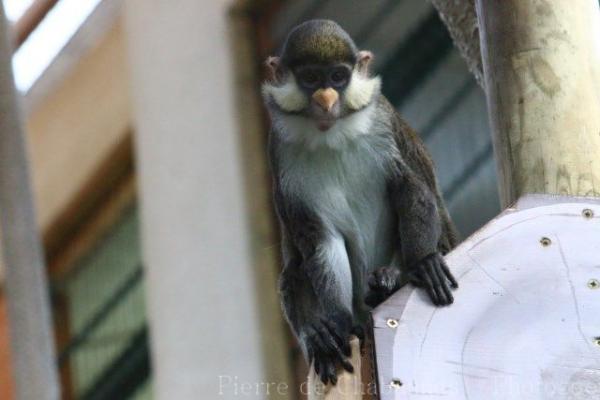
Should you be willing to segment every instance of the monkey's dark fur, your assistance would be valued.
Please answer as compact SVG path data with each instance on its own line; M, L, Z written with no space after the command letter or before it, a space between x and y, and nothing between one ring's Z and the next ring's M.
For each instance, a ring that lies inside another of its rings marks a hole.
M268 62L275 78L263 87L265 101L273 121L269 150L274 183L274 198L281 225L284 265L280 280L280 290L284 312L307 358L325 383L337 381L337 369L341 367L351 371L349 337L361 331L366 315L367 305L374 308L407 281L425 289L435 305L447 305L454 302L450 288L458 285L441 257L455 246L457 237L438 189L432 161L419 137L403 120L380 92L378 78L371 77L367 69L372 54L358 51L347 33L332 21L313 20L296 27L289 35L280 58L271 58Z

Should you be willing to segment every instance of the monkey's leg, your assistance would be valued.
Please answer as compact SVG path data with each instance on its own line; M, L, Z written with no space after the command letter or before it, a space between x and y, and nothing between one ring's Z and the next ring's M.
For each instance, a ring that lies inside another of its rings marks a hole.
M404 171L393 184L392 196L396 204L399 217L399 229L403 253L407 268L407 274L409 281L418 287L424 288L435 305L448 305L454 302L450 287L455 289L458 285L438 249L438 245L442 231L442 223L437 207L435 195L416 175L405 166L399 168Z

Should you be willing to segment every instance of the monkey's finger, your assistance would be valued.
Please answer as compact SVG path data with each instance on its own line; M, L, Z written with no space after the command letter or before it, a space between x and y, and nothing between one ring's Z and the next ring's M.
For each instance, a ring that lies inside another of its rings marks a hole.
M311 331L314 332L314 340L323 352L327 354L332 355L334 352L330 343L331 340L327 332L321 324L314 324Z
M424 282L424 287L427 291L432 301L435 305L439 305L439 299L431 278L427 272L428 271L422 271L422 278Z
M458 288L458 283L453 275L450 270L447 264L443 258L441 258L441 263L440 263L445 276L450 282L452 287L454 288Z
M346 359L342 359L344 360L341 360L341 364L343 368L344 369L349 372L352 373L354 372L354 368L350 362Z
M449 305L453 303L454 299L449 286L448 285L445 281L443 281L438 288L438 294L439 294L442 305Z
M319 361L318 366L319 372L317 373L323 383L323 384L327 385L329 378L328 371L327 367L328 361L326 357L322 357ZM317 370L315 367L315 372L317 372Z
M442 261L441 257L437 257L429 261L431 267L433 279L438 295L441 305L447 305L453 303L453 297L447 283L446 278L441 267L440 261Z
M335 326L331 322L326 320L322 320L322 321L329 331L330 333L335 339L342 350L345 356L349 357L351 354L351 350L348 339L341 336Z
M309 326L306 330L308 336L316 348L314 349L315 353L315 355L319 352L325 353L329 353L329 348L326 343L325 343L321 337L321 336L315 328Z
M324 385L327 385L328 383L328 376L326 366L327 365L323 364L320 369L321 370L319 376Z
M328 331L324 325L318 329L322 341L326 345L330 355L340 360L342 360L345 358L344 353L333 337Z
M365 337L365 332L362 326L358 325L354 325L351 330L351 334L352 334L359 338L359 341L364 341Z
M335 370L329 375L329 379L331 383L331 384L335 386L337 383L337 375L335 371Z
M440 263L437 264L437 273L440 279L441 283L441 289L442 289L447 300L446 305L452 304L454 302L454 298L451 290L447 282L445 273L442 265L443 259L440 258Z
M435 260L427 260L426 265L427 271L432 281L435 292L439 301L439 305L444 305L448 304L448 299L445 292L443 288L444 284L444 279L439 276L437 264Z
M383 282L385 287L390 294L396 291L399 287L399 278L401 274L399 269L395 267L392 266L383 268Z
M427 284L423 276L424 272L421 266L417 266L410 270L409 273L408 277L410 282L411 283L415 286L421 288L426 288Z
M331 382L334 386L337 382L337 375L335 365L331 360L326 360L323 364L322 379L324 383Z
M329 379L332 385L336 385L338 380L337 369L335 363L331 362L329 365Z
M440 288L443 292L446 300L445 305L449 305L453 303L454 302L454 298L453 296L450 288L446 281L442 281L441 287ZM440 278L444 278L443 276Z

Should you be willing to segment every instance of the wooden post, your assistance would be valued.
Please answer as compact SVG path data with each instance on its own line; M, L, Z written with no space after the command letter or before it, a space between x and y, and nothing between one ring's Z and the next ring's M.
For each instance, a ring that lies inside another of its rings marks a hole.
M600 63L600 14L597 0L511 0L493 1L477 0L477 11L480 28L482 54L488 105L498 166L501 198L505 207L525 193L541 193L587 196L600 196L600 88L598 78Z
M40 240L37 228L29 179L25 143L25 135L20 122L11 64L12 47L9 43L6 20L1 2L0 5L0 218L2 245L6 271L6 290L9 316L12 357L16 382L16 398L24 400L52 400L60 397L49 307L47 284Z
M376 389L375 384L372 380L373 376L371 362L371 356L368 354L361 354L360 344L357 338L351 339L352 356L350 361L355 371L353 374L346 371L341 371L338 376L338 383L334 386L330 385L324 386L311 365L307 382L307 395L309 400L370 400L376 398ZM368 352L371 351L369 339L365 346L364 350Z

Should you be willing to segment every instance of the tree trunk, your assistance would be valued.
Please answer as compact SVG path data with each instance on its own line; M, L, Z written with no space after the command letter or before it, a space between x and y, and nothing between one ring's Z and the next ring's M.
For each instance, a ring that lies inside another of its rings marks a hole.
M477 0L477 10L481 32L481 40L487 99L498 168L502 203L506 207L525 193L542 193L578 196L600 196L600 88L598 82L598 71L600 60L600 14L597 0L558 1L538 0L513 0L491 1Z
M470 71L475 77L479 85L484 87L483 70L482 65L479 34L477 16L475 10L475 0L429 0L439 13L440 17L446 26L456 46L465 60Z

